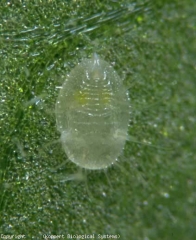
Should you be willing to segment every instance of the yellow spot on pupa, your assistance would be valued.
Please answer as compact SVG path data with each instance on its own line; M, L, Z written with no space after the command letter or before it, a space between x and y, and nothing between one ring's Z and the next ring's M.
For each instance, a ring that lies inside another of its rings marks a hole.
M74 93L74 98L76 102L81 104L82 105L87 103L88 101L88 94L84 92L80 91L78 91Z

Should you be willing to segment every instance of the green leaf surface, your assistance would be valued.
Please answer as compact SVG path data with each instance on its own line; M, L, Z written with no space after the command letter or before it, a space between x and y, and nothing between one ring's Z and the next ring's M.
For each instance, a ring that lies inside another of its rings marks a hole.
M54 0L42 1L8 1L2 0L0 6L0 139L1 146L0 157L0 229L1 239L12 235L15 239L21 235L21 239L43 239L44 233L50 240L53 234L58 239L69 239L68 233L75 239L87 238L87 234L94 234L95 239L114 239L115 236L125 240L196 240L196 214L195 210L196 196L196 79L196 2L192 0L170 1L125 0L67 1ZM58 140L60 136L56 128L54 108L60 87L73 67L84 58L90 57L95 51L115 68L129 90L131 110L129 132L129 138L122 154L114 165L105 170L93 171L81 169L69 161Z

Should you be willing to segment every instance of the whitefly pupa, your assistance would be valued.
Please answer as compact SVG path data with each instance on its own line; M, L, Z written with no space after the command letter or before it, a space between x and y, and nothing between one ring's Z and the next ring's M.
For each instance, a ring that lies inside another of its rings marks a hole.
M129 111L130 103L127 89L123 84L123 82L117 73L111 65L101 58L95 53L91 59L85 59L74 68L72 70L63 84L60 90L55 107L56 120L57 128L61 135L60 139L63 147L69 159L80 167L87 169L101 169L106 168L114 163L118 158L122 152L127 139L127 135L129 122Z

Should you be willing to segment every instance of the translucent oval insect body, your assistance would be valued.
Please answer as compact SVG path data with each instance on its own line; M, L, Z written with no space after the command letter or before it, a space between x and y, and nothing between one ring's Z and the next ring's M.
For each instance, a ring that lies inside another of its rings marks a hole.
M123 84L123 82L113 68L104 60L100 59L98 55L96 54L90 59L85 59L72 70L62 86L57 100L55 108L57 127L61 134L61 139L62 145L69 159L81 167L88 169L100 169L105 168L114 163L123 150L127 136L129 120L129 99L127 91Z

